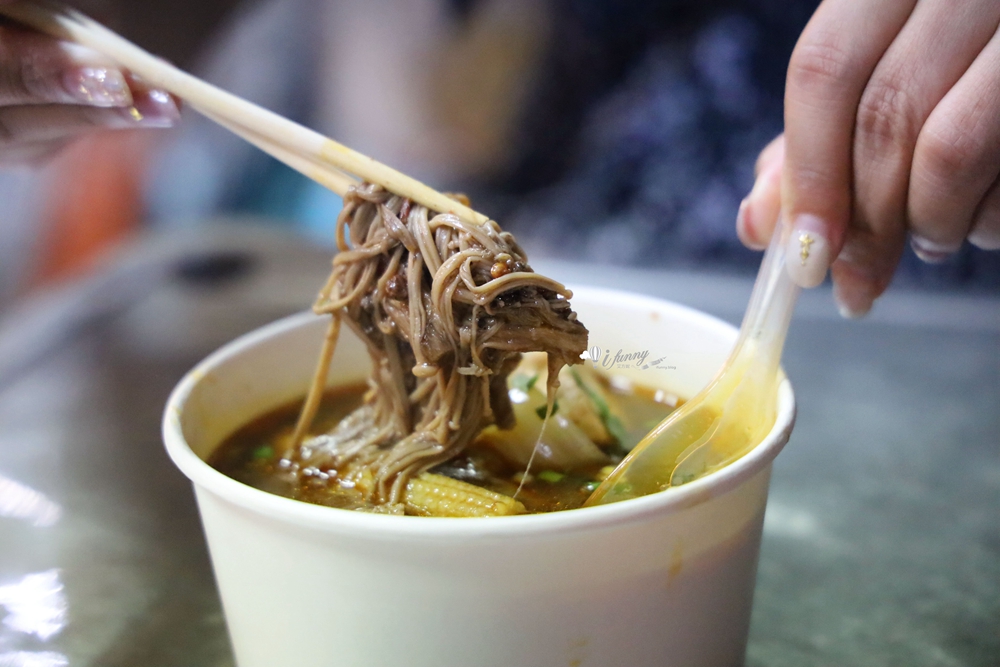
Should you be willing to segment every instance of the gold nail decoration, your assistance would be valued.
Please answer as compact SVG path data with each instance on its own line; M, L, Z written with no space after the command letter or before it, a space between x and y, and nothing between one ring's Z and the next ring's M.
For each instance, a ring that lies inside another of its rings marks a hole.
M810 247L816 240L807 233L803 233L799 235L800 251L800 256L802 265L805 266L806 262L810 255Z
M137 108L133 106L129 110L130 115L132 116L134 120L139 121L143 120L143 116Z

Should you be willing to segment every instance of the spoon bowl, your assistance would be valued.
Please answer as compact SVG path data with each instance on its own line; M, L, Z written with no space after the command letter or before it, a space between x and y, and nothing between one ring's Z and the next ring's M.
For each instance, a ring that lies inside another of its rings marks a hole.
M775 423L777 386L784 377L780 367L780 359L791 318L800 289L787 277L785 248L786 230L780 219L758 274L737 343L724 366L705 389L672 413L645 436L591 495L585 506L610 503L650 494L697 479L738 459L763 440Z

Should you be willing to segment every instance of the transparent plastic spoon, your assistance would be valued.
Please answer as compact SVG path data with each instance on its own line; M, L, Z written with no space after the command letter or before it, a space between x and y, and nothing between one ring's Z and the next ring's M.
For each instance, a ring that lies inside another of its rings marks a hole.
M786 268L787 226L780 220L763 259L735 347L721 370L706 388L671 414L645 436L589 498L586 506L616 502L653 493L696 479L737 459L763 440L776 421L777 387L783 377L779 367L783 346L800 288L790 280ZM805 261L809 251L809 238L804 234L800 241L801 257L793 257L790 261Z

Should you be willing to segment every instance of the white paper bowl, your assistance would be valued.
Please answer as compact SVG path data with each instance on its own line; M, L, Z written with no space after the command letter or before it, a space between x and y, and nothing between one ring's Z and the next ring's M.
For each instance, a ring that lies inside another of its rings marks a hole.
M542 515L473 519L426 518L377 515L310 505L262 492L223 476L202 461L225 437L257 415L302 395L311 375L326 320L307 314L286 318L233 341L202 362L183 379L169 399L162 429L171 459L193 482L238 664L242 667L313 667L339 665L365 667L742 666L772 460L787 441L796 415L789 383L780 385L778 421L764 443L725 469L679 488L618 504ZM640 381L690 398L722 365L737 334L731 325L677 304L621 292L589 288L576 290L573 305L591 332L590 346L626 353L649 350L648 362L664 356L661 369L615 369ZM361 343L344 330L331 371L331 385L366 376L368 359Z

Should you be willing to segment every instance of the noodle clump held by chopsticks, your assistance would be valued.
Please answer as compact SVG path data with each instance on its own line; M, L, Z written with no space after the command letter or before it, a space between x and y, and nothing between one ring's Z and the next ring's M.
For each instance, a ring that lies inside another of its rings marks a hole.
M488 425L510 428L514 420L506 382L524 352L543 351L548 354L550 403L563 365L579 363L587 344L587 331L569 305L570 292L562 284L533 272L515 238L491 221L485 224L468 223L451 214L439 214L367 182L348 191L335 229L339 253L333 259L333 270L314 307L315 312L333 316L317 372L285 460L296 469L335 470L339 480L362 490L373 505L398 504L409 479L459 454ZM341 320L364 341L374 364L364 404L344 419L328 434L304 438L318 406Z

